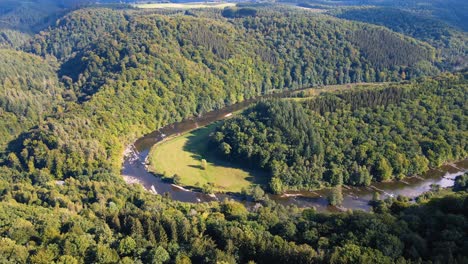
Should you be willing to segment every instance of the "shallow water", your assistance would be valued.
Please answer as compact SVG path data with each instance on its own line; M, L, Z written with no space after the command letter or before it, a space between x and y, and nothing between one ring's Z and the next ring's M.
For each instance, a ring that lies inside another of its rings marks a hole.
M291 90L282 93L269 95L254 99L247 100L206 114L202 116L189 119L162 128L140 138L125 151L125 156L121 174L128 183L140 183L148 190L155 193L170 195L172 199L187 202L208 202L228 198L239 199L238 195L218 194L212 196L197 192L184 189L163 181L160 177L156 177L146 169L146 162L151 146L165 139L212 123L230 117L232 113L243 109L265 97L285 97L291 95ZM367 187L343 187L343 207L349 209L355 209L370 210L369 202L376 191L380 193L382 199L401 195L409 197L415 197L429 190L432 184L437 184L443 187L453 186L455 177L468 171L468 159L430 170L421 176L409 177L401 181L381 183L375 183ZM327 197L329 190L324 189L317 191L303 191L291 192L281 195L268 195L270 199L285 205L295 205L299 207L309 207L314 206L318 210L332 210L336 209L327 206Z

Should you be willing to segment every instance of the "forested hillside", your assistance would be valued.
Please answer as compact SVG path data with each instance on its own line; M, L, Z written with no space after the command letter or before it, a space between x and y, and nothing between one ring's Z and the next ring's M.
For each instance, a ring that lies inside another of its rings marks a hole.
M415 38L426 42L439 49L443 60L443 67L449 69L453 68L458 69L462 69L467 67L468 49L467 36L465 32L458 30L442 21L423 15L394 8L348 8L331 12L337 17L369 23L384 26L396 32L411 36Z
M89 9L73 13L58 22L57 28L38 37L32 43L28 50L40 55L52 54L63 62L60 74L71 81L76 87L78 96L85 97L94 93L113 74L124 75L133 68L146 69L159 61L166 63L168 59L161 53L169 50L173 60L184 60L206 69L220 82L221 87L228 83L238 89L244 89L232 84L237 82L231 77L234 72L240 80L247 71L241 67L250 64L254 75L249 77L252 83L247 94L237 91L229 97L247 97L273 89L298 88L314 85L369 81L380 81L399 80L403 71L408 78L424 74L433 74L436 70L429 64L434 60L435 50L430 47L383 29L348 23L327 17L318 17L300 13L265 12L261 16L230 20L228 24L225 19L218 20L180 16L171 17L150 15L138 12L126 11L115 11L108 9ZM377 43L380 49L369 45L371 41ZM139 78L150 79L154 77L145 75ZM384 56L388 50L393 56Z
M239 117L226 121L212 137L219 150L227 159L256 168L265 169L271 173L270 184L271 191L279 193L288 189L312 189L321 187L324 183L334 185L368 185L373 181L385 181L393 179L399 179L424 172L430 167L436 167L447 161L465 158L468 152L467 137L467 120L465 116L468 87L466 77L460 74L409 84L371 90L359 90L321 96L317 98L298 102L279 100L260 102Z
M264 10L263 15L229 20L187 16L167 16L138 11L89 8L73 12L57 22L57 27L36 36L24 49L47 58L57 58L60 66L57 72L66 90L66 98L69 102L64 109L10 144L6 153L14 162L15 166L24 170L45 169L57 178L89 174L96 170L119 171L124 144L139 135L171 123L274 90L299 88L316 85L366 81L385 81L406 79L438 72L431 62L434 58L434 48L386 30L342 21L329 17L320 17L303 12L296 13ZM389 49L395 56L387 60L363 40L365 32L372 32L372 39L382 44L389 43Z
M408 11L412 13L422 15L444 21L452 25L465 31L468 30L468 6L465 0L433 0L429 1L425 0L343 0L339 1L331 0L287 0L286 2L292 2L301 3L314 8L320 8L333 9L337 7L350 6L367 6L365 7L373 6L389 8L399 8L397 9Z
M8 48L19 49L35 34L51 26L55 25L56 20L60 18L67 13L78 8L97 2L93 0L2 0L0 3L0 48Z
M95 2L91 0L3 0L0 4L0 29L6 28L28 33L35 33L51 25L68 11L83 5Z
M403 197L373 201L374 212L317 213L313 208L286 207L264 199L255 206L247 208L239 202L230 200L207 203L183 203L172 200L168 194L155 195L139 186L125 184L120 174L124 149L138 137L163 126L266 93L306 87L357 82L385 82L406 80L406 84L386 86L380 89L324 95L316 99L299 98L295 101L267 101L259 103L240 117L227 121L214 138L227 157L274 172L270 187L276 192L294 188L315 188L321 185L367 185L369 181L399 178L419 172L448 160L466 157L467 73L419 78L440 73L438 50L428 44L378 26L344 20L293 8L276 8L269 5L254 6L255 11L223 17L223 10L165 11L146 11L126 8L86 8L67 13L83 1L53 0L11 1L0 2L0 19L3 24L0 39L0 263L250 263L352 263L467 262L467 213L466 175L457 179L454 190L432 191L414 203ZM239 159L241 152L247 159Z
M54 62L47 61L37 56L18 51L14 51L5 49L0 49L0 146L2 149L12 140L21 133L40 123L47 115L54 111L58 110L62 101L62 96L66 94L62 84L59 81L56 74L56 66Z

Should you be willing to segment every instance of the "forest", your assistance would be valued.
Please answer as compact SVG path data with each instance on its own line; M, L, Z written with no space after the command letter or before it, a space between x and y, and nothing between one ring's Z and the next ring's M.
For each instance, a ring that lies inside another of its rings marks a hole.
M3 0L0 6L0 29L8 29L27 34L37 33L41 30L53 24L58 19L70 11L82 6L95 2L91 0Z
M237 18L232 20L210 18L211 14L200 13L200 17L180 15L168 16L132 10L89 8L73 12L58 20L56 27L37 35L24 46L24 51L43 57L46 63L58 64L57 72L63 105L55 108L40 122L9 143L4 155L4 164L26 171L45 169L51 177L59 179L91 173L97 170L119 171L123 148L137 136L177 121L272 91L322 85L355 82L389 81L415 78L419 76L436 74L440 71L433 64L435 50L428 45L387 30L307 13L288 9L261 9L256 17ZM389 43L388 49L396 55L388 60L369 45L369 39L362 32L372 32L372 41L383 44Z
M226 159L255 168L267 170L270 174L270 189L277 194L290 189L315 189L329 185L336 186L341 184L364 186L368 185L373 181L387 181L423 173L446 162L465 158L468 150L467 139L467 121L465 113L468 90L466 74L442 76L435 79L420 80L416 83L402 84L393 84L388 87L371 89L357 89L333 94L325 94L316 98L296 102L289 100L269 100L257 103L238 117L225 121L212 136L213 144Z
M301 209L265 202L255 210L249 210L239 203L231 200L207 204L180 203L163 196L154 195L135 185L130 186L117 179L117 175L97 173L89 177L70 178L62 182L51 182L39 172L32 174L19 173L10 169L2 168L0 182L0 261L7 263L226 263L410 263L418 262L447 263L466 263L468 196L466 190L467 175L457 177L456 193L446 190L429 193L415 205L403 197L374 201L374 212L319 213L312 209Z
M345 8L331 11L331 13L340 18L364 22L372 24L384 26L396 32L411 36L419 40L425 41L438 49L442 58L440 67L451 69L462 69L467 67L467 37L466 32L458 30L445 22L429 16L416 13L395 8L381 7L383 8Z
M366 8L370 7L387 8L398 9L404 12L409 12L418 16L439 20L465 31L468 29L468 17L466 11L466 4L464 0L433 0L429 1L425 0L343 0L339 1L331 0L286 0L280 2L294 2L299 3L305 6L309 6L315 8L321 8L331 10L343 7L362 7ZM401 18L394 17L397 22Z
M91 5L93 1L8 0L0 2L0 263L430 263L467 263L467 174L457 177L454 189L434 189L414 201L404 197L372 200L372 212L354 211L331 213L277 204L267 199L259 200L257 206L249 207L235 200L200 203L185 203L172 200L169 194L154 195L139 185L126 185L120 174L124 149L138 137L169 124L268 93L327 85L367 82L395 82L373 90L366 89L327 94L314 99L299 96L291 100L263 101L225 124L213 137L213 143L230 159L241 161L236 153L248 153L246 164L273 171L269 190L280 193L285 190L325 186L366 185L373 181L400 179L447 161L466 157L467 72L443 73L451 62L444 54L457 54L458 45L439 46L430 33L427 38L385 25L364 23L281 5L241 5L231 10L142 11L125 5ZM452 52L443 54L441 46ZM261 149L273 151L271 157Z
M316 212L313 208L304 210L267 203L255 210L248 210L240 203L228 200L220 203L204 204L192 204L175 202L163 196L156 196L137 186L129 186L121 181L115 181L117 175L102 173L90 177L70 178L63 182L50 182L39 173L25 175L3 168L0 183L0 244L1 262L28 263L147 263L362 263L406 263L431 261L435 263L466 263L468 196L466 192L466 174L457 178L457 193L430 193L430 198L415 205L402 197L383 201L375 200L375 213L353 212L325 214Z

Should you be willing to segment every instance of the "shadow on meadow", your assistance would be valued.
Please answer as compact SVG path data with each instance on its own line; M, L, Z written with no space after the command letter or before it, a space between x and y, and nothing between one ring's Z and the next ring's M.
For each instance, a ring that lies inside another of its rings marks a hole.
M247 172L250 176L245 179L255 184L266 185L268 172L257 170L251 170L223 159L220 153L217 152L216 147L210 140L210 134L214 132L217 126L221 124L222 120L205 127L200 128L191 132L190 133L187 138L188 142L184 145L183 150L192 153L191 157L199 162L198 164L193 164L187 165L194 168L203 169L202 160L205 159L209 165L207 166L213 166L235 169L240 169Z

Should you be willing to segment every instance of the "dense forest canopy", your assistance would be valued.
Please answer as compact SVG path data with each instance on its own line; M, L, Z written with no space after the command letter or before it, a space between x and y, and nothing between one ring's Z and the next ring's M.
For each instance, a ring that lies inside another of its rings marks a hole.
M145 15L139 12L123 11L115 11L108 9L89 9L73 13L58 21L58 27L34 39L27 49L39 55L53 55L63 62L60 74L79 87L78 96L92 95L111 74L124 75L127 68L139 68L150 66L156 58L163 60L162 55L157 51L178 47L181 58L210 69L214 74L223 76L220 81L227 83L225 75L230 75L226 66L226 59L230 59L230 68L242 67L234 63L247 55L257 65L267 69L257 69L260 79L254 84L264 92L270 89L297 88L314 85L369 81L399 80L404 71L407 78L424 74L432 74L437 70L430 65L435 59L435 50L431 47L380 28L364 26L310 15L273 12L266 12L260 16L230 20L228 24L223 20L207 20L185 16L177 16L170 18L163 16ZM370 45L370 41L377 43L394 55L389 56ZM163 43L154 42L164 36ZM242 74L244 70L236 69L236 74ZM88 32L86 39L79 32ZM59 41L62 45L53 45ZM67 68L73 65L73 69Z
M94 0L2 0L0 3L0 48L8 48L19 49L35 34L51 26L61 17L67 13L78 8L94 3Z
M57 65L51 61L47 61L37 56L19 51L0 49L0 125L0 145L2 149L12 140L21 133L38 124L48 115L56 111L63 102L62 97L66 92L56 76Z
M360 7L356 8L346 8L331 11L331 13L338 17L353 20L384 26L396 32L405 34L426 42L439 49L442 57L443 63L442 67L447 68L462 69L467 67L468 49L467 37L466 32L460 31L444 22L440 20L427 16L395 8L378 8L370 7L363 8Z
M241 204L235 201L207 204L192 204L175 202L168 198L154 195L136 186L129 186L120 181L115 181L117 175L95 174L88 178L69 179L59 184L48 181L38 173L30 178L23 174L2 169L0 183L0 260L5 262L24 263L142 263L243 263L250 261L257 263L409 263L421 261L443 263L448 259L453 263L465 263L467 259L466 251L468 195L463 191L456 193L431 192L418 204L412 204L405 198L374 201L375 213L354 212L326 214L317 212L313 209L300 210L296 208L266 203L253 211L249 211Z
M425 16L439 19L448 23L465 31L468 30L468 7L465 0L433 0L429 1L425 0L343 0L339 1L331 0L288 0L280 2L293 2L306 4L315 8L321 8L332 9L337 7L350 6L374 6L390 8L396 8L414 13L421 14Z
M467 137L467 121L465 113L468 90L466 76L460 74L433 80L421 80L417 83L395 85L385 88L347 91L337 94L329 94L302 101L280 100L266 101L258 103L238 117L226 121L212 136L215 145L227 159L256 168L267 169L271 173L270 188L274 193L289 189L311 189L320 187L325 183L333 185L368 185L373 181L385 181L396 178L400 179L425 172L430 167L436 167L447 161L465 158L468 152Z
M0 263L249 263L444 263L466 263L468 196L466 190L467 174L456 179L454 190L432 190L414 203L403 197L372 201L373 212L318 213L313 208L301 209L262 199L254 208L231 200L201 204L176 202L166 195L154 195L138 185L127 185L120 176L123 148L139 136L166 125L273 91L358 82L408 82L377 89L324 95L315 99L299 98L295 101L267 101L257 104L243 115L226 123L214 138L226 155L247 152L245 163L272 171L271 189L276 192L293 188L315 188L321 185L366 185L371 181L405 177L448 160L466 157L466 72L432 77L447 69L445 54L462 54L452 50L463 46L450 37L448 46L433 38L433 33L418 35L409 29L399 30L386 22L379 26L346 20L331 16L273 4L242 5L230 10L138 10L125 6L80 8L92 1L52 0L10 1L0 2ZM270 158L259 146L277 156ZM242 129L244 133L227 133ZM459 16L447 22L456 23Z
M415 78L422 75L435 74L439 70L433 65L435 49L425 44L382 28L339 20L328 16L318 16L301 11L296 14L290 9L264 9L258 16L226 20L182 15L168 16L132 10L120 10L89 8L70 13L56 22L56 27L37 35L23 48L27 51L57 61L60 66L56 73L65 89L62 98L69 103L57 110L43 122L12 142L6 152L4 162L26 171L33 169L45 169L51 173L50 177L59 178L91 173L97 170L118 171L124 144L139 135L177 121L272 91L322 85L355 82L389 81ZM386 45L393 56L381 56L370 44L369 40Z

